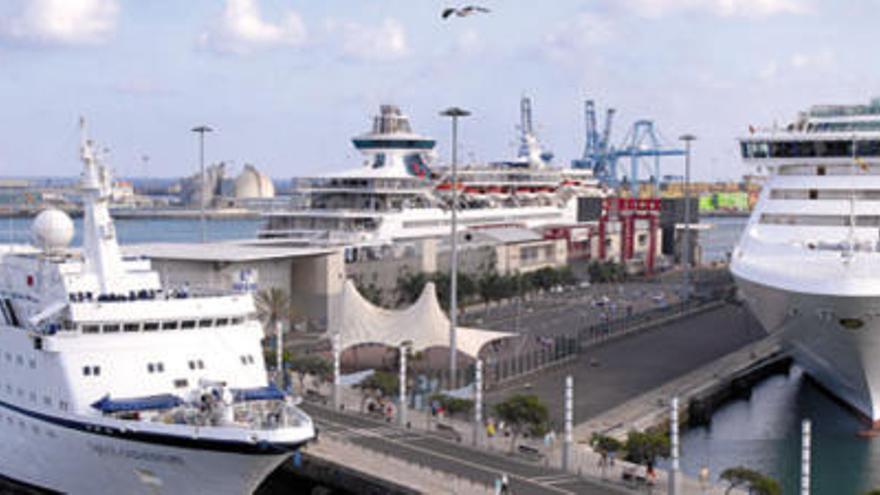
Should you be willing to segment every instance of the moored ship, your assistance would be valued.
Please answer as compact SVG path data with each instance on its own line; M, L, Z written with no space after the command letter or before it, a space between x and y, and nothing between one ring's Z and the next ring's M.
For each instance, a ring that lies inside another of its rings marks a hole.
M0 437L0 476L37 487L72 494L117 493L250 493L294 451L316 437L312 420L296 406L296 399L268 383L260 342L263 335L251 294L164 287L147 260L122 257L108 210L110 173L84 137L81 150L84 165L79 187L84 204L83 249L68 249L74 226L64 212L44 210L33 223L34 248L9 248L0 255Z
M731 270L746 302L768 332L780 335L798 361L818 383L870 420L875 427L880 425L880 234L880 98L867 105L829 105L812 107L785 128L750 129L750 134L740 140L744 162L764 168L769 177L732 257Z

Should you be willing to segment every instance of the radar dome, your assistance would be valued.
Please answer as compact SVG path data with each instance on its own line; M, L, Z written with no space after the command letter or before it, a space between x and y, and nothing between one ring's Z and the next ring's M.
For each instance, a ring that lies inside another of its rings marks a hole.
M31 232L34 245L45 251L51 251L61 249L67 247L73 239L74 233L74 226L72 221L66 213L57 209L47 209L38 214L32 223Z
M236 179L235 184L235 195L236 199L264 198L273 198L275 195L275 188L270 178L264 174L260 173L253 165L247 164L241 173Z

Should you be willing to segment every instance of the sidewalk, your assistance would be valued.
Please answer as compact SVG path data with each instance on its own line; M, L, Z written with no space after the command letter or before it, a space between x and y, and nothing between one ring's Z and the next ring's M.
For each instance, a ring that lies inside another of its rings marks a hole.
M516 448L512 450L512 438L499 435L488 439L484 428L480 428L476 446L473 442L473 423L456 418L433 418L428 412L409 409L406 414L412 430L430 432L444 438L477 448L512 456L524 463L537 464L558 469L562 468L562 446L561 435L557 435L557 440L549 447L541 440L521 437L517 439ZM600 466L600 456L584 441L576 441L572 448L572 455L569 472L585 479L598 480L635 491L662 494L668 493L666 470L656 469L656 482L650 487L645 483L645 468L619 459L611 466ZM709 484L704 487L696 480L682 475L682 495L725 495L726 486ZM361 410L363 396L359 390L344 386L340 394L341 406L349 413L368 414ZM322 394L332 398L332 386L325 384L321 387ZM624 472L632 473L630 481L624 481ZM388 423L390 427L399 427L396 419ZM522 453L519 449L523 445L531 454ZM730 490L731 494L743 494L742 490ZM373 418L380 418L381 414L374 414ZM575 430L585 426L581 424ZM435 493L451 493L447 491Z

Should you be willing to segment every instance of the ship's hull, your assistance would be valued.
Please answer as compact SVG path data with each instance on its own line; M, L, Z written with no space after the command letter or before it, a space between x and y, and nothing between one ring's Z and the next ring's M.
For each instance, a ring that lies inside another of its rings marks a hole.
M779 335L796 360L819 384L871 422L873 426L880 425L880 293L873 297L860 296L844 297L831 295L801 293L743 277L734 271L734 277L747 304L768 332Z
M252 493L267 476L290 455L282 451L257 452L253 449L199 449L193 442L179 446L120 438L49 420L6 407L0 407L0 475L25 484L63 493L75 494L245 494Z

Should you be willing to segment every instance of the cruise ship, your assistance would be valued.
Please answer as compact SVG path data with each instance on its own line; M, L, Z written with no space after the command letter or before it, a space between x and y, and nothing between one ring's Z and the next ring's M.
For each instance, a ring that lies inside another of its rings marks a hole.
M872 422L873 427L880 427L880 98L866 105L821 105L801 113L793 123L781 128L753 129L739 141L744 162L759 167L769 175L752 215L732 256L730 269L748 306L768 331L781 337L797 360L817 382Z
M605 195L604 191L590 171L558 168L549 163L550 155L542 151L530 124L521 126L521 144L519 154L514 160L485 164L464 164L458 167L457 183L453 184L449 167L436 166L435 140L413 132L408 118L395 105L382 105L370 132L353 138L353 146L364 155L363 164L356 169L320 177L296 180L297 203L291 207L266 213L266 222L259 237L313 245L339 245L353 247L386 246L394 242L449 235L454 187L457 194L459 228L514 225L530 228L550 224L571 224L577 222L577 197Z
M84 204L83 249L68 248L74 233L71 219L58 210L47 210L37 215L32 227L34 246L7 247L0 252L0 439L0 476L30 486L70 494L204 493L229 494L250 493L293 452L316 437L312 420L296 406L298 400L268 383L260 341L263 335L251 294L164 287L148 260L122 257L108 210L110 174L90 142L83 138L81 153L83 168L79 188Z

